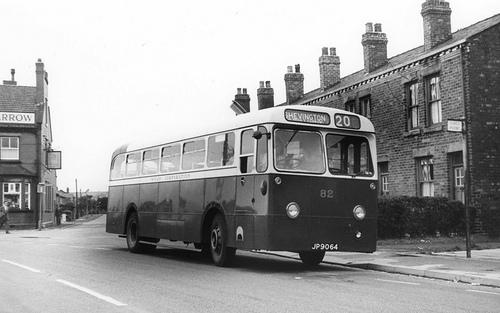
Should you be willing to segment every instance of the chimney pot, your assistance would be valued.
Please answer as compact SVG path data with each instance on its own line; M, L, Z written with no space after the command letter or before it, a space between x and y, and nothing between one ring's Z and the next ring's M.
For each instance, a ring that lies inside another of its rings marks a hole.
M336 53L336 48L332 47L330 49L330 55L324 55L324 54L319 57L320 83L320 87L324 90L327 88L336 84L340 81L340 60Z
M373 32L372 23L366 23L367 32L362 35L362 40L364 59L364 67L366 72L368 73L386 64L387 64L387 38L385 33L381 32L381 24L379 23L375 24L375 32Z
M327 47L323 47L322 50L322 55L328 55L328 48Z
M284 75L286 94L286 103L291 104L303 97L304 93L304 75L300 71L300 66L298 63L295 67L295 73L293 73L293 67L291 66L288 67L288 72Z
M272 87L271 89L270 81L265 81L265 86L264 88L264 83L262 80L260 88L257 89L258 109L259 110L266 109L274 106L274 91ZM291 74L294 75L296 74Z
M238 95L241 94L241 88L237 88L237 93Z
M451 32L451 10L448 2L441 0L428 0L422 3L422 7L421 14L423 18L424 42L424 50L429 50L449 39L452 37Z
M369 22L365 24L366 29L366 33L369 33L373 32L373 23Z
M264 81L260 81L259 84L259 88L264 88Z
M293 71L293 67L292 66L288 66L287 68L287 72L290 73L294 72Z
M242 94L247 94L247 88L242 88Z

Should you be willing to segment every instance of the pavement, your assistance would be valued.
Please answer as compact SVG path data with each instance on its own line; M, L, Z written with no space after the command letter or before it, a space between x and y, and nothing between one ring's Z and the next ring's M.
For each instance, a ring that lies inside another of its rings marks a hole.
M362 253L340 252L327 252L323 262L329 264L394 273L451 281L500 288L500 249L476 250L471 250L471 258L466 258L466 251L460 251L426 254L406 252L399 252L389 248L385 247L371 254ZM269 254L277 255L290 258L299 259L298 254L290 252L269 252Z

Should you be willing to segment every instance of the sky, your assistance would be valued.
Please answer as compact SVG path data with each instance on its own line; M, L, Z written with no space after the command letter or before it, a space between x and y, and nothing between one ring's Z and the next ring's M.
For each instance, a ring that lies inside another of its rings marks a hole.
M154 1L101 0L69 1L0 1L0 19L3 27L1 45L0 80L10 80L10 69L15 68L18 85L35 86L35 61L41 57L49 78L49 104L51 111L54 150L62 150L62 169L57 171L59 189L75 190L75 178L80 190L107 191L111 153L122 144L178 132L187 128L202 129L207 125L235 117L229 106L238 88L247 88L251 98L251 109L256 111L259 81L271 81L277 104L285 101L284 75L288 66L300 63L306 92L319 87L319 72L318 61L322 47L336 47L340 62L341 77L363 68L361 37L367 22L380 23L388 38L388 58L423 44L423 29L420 11L423 0L298 1L294 0ZM452 32L499 13L500 0L449 0L452 11L451 20Z

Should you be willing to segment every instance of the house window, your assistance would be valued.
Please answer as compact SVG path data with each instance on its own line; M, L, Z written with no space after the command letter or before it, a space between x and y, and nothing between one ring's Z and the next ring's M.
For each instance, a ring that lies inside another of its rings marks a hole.
M355 101L351 101L353 100L346 102L345 105L345 110L351 112L355 113Z
M10 208L13 209L20 210L21 206L21 183L3 183L3 196L2 203L5 203L7 200L10 204Z
M428 115L429 117L428 122L429 126L438 123L442 122L442 110L440 93L439 80L440 82L439 76L433 76L426 79L427 85L427 93Z
M379 185L380 195L387 195L389 194L388 171L388 162L381 162L378 164L379 168Z
M3 160L19 160L19 138L17 137L0 137L0 159Z
M419 83L415 82L408 85L407 86L407 130L418 128L419 124L419 120L418 91L418 84Z
M434 177L433 158L423 158L417 160L417 171L418 191L418 195L421 196L434 197Z
M465 203L464 186L465 188L465 173L463 163L463 157L462 152L457 152L449 155L451 163L451 172L452 184L451 182L452 190L452 195L453 199Z
M360 99L360 114L368 118L370 118L372 117L371 108L371 100L369 96L368 96Z

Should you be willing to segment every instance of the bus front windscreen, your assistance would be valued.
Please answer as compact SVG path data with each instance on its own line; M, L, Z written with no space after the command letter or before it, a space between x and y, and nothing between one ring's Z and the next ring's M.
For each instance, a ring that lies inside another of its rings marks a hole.
M372 177L374 173L369 144L367 138L359 136L355 136L335 134L327 134L326 138L328 165L329 172L335 175L368 176Z
M284 171L292 171L314 173L325 173L325 161L321 136L318 132L287 129L276 129L274 139L274 156L276 169Z

